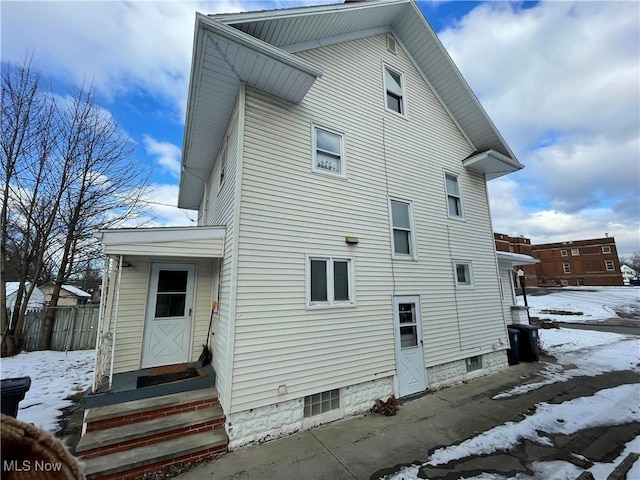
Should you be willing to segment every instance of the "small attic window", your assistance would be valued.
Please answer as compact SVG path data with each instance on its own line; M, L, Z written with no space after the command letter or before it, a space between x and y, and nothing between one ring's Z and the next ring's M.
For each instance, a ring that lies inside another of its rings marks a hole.
M392 34L387 34L386 36L386 40L387 50L391 53L395 55L396 53L396 46L397 44L395 38Z

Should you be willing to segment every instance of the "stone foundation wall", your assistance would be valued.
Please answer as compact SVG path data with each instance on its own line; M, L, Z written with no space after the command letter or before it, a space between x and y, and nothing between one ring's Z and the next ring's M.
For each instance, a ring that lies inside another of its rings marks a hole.
M393 393L393 387L392 377L365 382L340 389L340 408L308 418L304 418L304 398L286 401L266 406L226 415L226 429L229 440L228 449L233 450L254 443L260 443L284 436L322 424L368 411L373 405L376 399L388 399Z
M466 360L464 359L443 364L427 368L427 381L429 390L435 390L454 385L477 378L499 372L508 368L508 358L505 350L499 351L481 355L483 368L471 372L467 372Z

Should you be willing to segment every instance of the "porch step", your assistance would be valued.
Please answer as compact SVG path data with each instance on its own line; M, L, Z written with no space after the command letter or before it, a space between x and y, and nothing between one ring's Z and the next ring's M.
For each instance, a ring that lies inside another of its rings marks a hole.
M227 438L223 429L216 430L184 436L156 444L143 446L112 454L83 460L85 473L88 480L99 478L103 480L127 480L135 478L147 473L159 471L163 467L180 463L200 460L218 453L225 453L227 449Z
M89 408L85 411L86 432L111 428L127 425L169 415L175 415L180 413L212 407L218 403L218 393L215 387L210 388L177 393L113 404L99 407Z
M173 438L182 437L186 435L207 431L222 427L224 423L224 415L220 405L215 405L208 408L189 411L109 428L89 431L81 439L76 448L76 455L80 458L90 458L118 452L145 445L149 445Z

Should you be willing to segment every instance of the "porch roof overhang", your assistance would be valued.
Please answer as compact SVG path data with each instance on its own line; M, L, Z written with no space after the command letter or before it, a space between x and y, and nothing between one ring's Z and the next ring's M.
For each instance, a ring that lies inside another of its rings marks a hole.
M491 180L517 171L525 167L513 158L500 153L494 150L488 150L482 152L476 153L469 157L463 160L463 165L467 170L484 175L486 180Z
M530 265L540 263L540 260L528 255L521 254L501 251L497 251L496 253L498 261L500 265L506 268L512 268L515 266L526 265Z
M321 68L305 60L212 18L198 13L196 19L194 46L182 154L181 174L178 204L180 208L197 209L201 201L207 179L209 175L216 155L223 140L242 83L295 103L299 103L323 72Z
M99 230L98 237L102 240L103 250L106 255L127 255L169 257L218 258L223 258L226 230L225 226L215 226L211 227L169 227L149 228L109 229Z

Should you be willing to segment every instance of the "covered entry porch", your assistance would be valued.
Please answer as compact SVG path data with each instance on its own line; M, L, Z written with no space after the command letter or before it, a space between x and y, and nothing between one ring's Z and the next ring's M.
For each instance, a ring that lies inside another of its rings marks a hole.
M87 398L87 407L100 406L185 391L213 387L215 383L215 373L210 364L202 365L198 360L210 334L210 323L216 308L220 267L224 249L225 227L167 227L158 228L102 230L100 235L104 248L105 260L96 350L95 376L92 392Z

